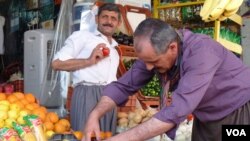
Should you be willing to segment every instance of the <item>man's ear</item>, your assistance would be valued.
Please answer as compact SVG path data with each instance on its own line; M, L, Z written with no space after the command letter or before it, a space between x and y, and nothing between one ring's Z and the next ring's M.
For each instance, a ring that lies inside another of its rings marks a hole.
M170 42L169 49L170 50L172 51L170 52L177 53L178 53L178 46L177 42L172 42L171 44Z

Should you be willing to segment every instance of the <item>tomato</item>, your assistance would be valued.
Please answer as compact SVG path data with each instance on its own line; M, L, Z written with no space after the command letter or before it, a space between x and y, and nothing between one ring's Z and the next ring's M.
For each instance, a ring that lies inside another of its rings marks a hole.
M110 52L109 48L104 48L102 49L103 55L104 56L108 56Z

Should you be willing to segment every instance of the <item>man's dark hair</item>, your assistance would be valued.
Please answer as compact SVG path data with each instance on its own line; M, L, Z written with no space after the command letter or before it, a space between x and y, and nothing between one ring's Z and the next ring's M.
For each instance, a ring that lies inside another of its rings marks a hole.
M102 12L102 11L106 10L109 11L113 11L119 14L118 15L119 20L121 20L121 13L119 8L116 4L112 3L105 3L101 5L98 10L98 17Z
M134 37L141 36L148 38L151 43L152 47L155 49L156 53L160 54L165 52L166 51L169 44L174 41L178 41L178 37L179 37L175 29L165 22L159 19L149 18L147 18L139 24L134 33ZM141 48L137 48L137 50L141 50Z

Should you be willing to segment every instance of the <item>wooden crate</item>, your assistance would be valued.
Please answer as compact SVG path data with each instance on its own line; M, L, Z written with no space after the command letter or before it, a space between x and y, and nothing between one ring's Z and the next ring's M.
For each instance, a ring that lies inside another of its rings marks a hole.
M132 95L134 96L129 96L128 100L123 106L119 106L118 109L119 112L124 112L128 113L130 111L134 111L136 107L136 103L137 99L136 95Z

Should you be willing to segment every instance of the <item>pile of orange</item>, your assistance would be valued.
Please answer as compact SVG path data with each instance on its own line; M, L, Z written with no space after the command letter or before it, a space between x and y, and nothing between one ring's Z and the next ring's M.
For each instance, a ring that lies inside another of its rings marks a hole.
M2 119L0 119L0 121L3 121L4 126L6 125L11 126L10 124L6 124L7 123L11 122L9 121L16 121L22 123L23 125L25 121L22 118L24 115L31 114L37 115L42 121L45 129L45 132L59 133L61 134L69 132L71 127L70 122L66 119L60 119L56 112L49 112L44 106L40 105L33 94L29 93L13 92L15 93L10 94L0 93L0 104L1 108L0 110L5 110L2 115L0 113L0 118L2 117ZM8 112L11 110L15 110L17 112L12 112L11 117L13 117L16 119L6 119L8 118L10 117L10 113L8 116ZM4 104L7 103L7 106L3 107L3 103ZM6 121L6 123L5 124L5 119Z
M44 126L46 131L54 131L55 133L62 134L66 132L69 132L70 130L70 126L71 128L70 122L66 119L60 119L58 115L54 112L48 112L46 115L46 117L44 122Z

